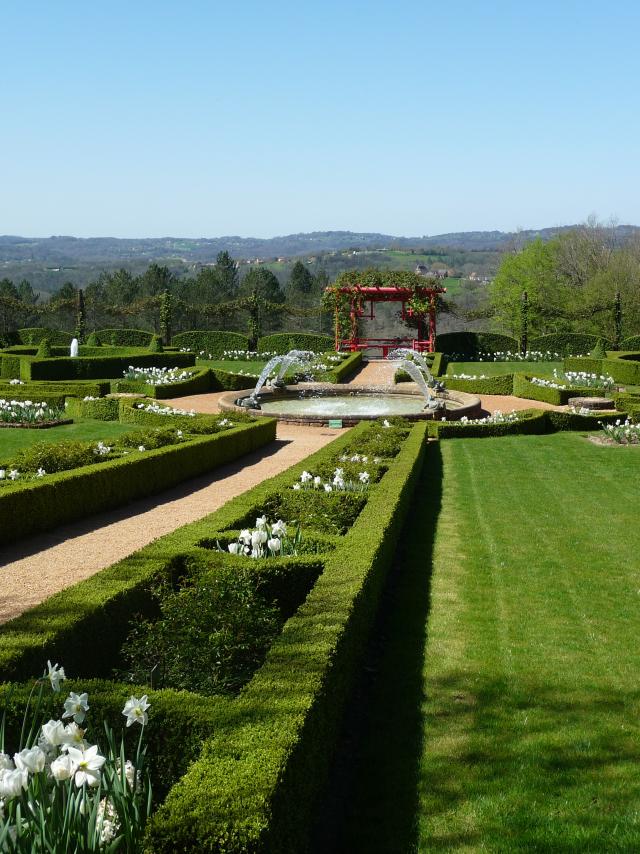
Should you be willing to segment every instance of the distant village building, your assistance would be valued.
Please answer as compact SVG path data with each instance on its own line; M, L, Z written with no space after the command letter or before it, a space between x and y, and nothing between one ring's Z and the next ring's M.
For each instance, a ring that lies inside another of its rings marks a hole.
M449 272L447 269L443 269L433 270L427 267L423 264L417 264L415 271L416 274L421 276L430 278L443 279L449 277Z

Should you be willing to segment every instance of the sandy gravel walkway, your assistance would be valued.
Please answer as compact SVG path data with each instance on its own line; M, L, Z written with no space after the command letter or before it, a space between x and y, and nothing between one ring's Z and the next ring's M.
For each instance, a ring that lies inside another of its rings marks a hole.
M239 460L152 497L134 502L120 509L96 515L0 549L0 623L11 619L54 593L88 577L146 545L155 539L212 512L229 500L266 479L277 474L324 446L343 431L283 424L279 425L276 442L245 456ZM216 411L217 394L175 400L176 405L204 412Z

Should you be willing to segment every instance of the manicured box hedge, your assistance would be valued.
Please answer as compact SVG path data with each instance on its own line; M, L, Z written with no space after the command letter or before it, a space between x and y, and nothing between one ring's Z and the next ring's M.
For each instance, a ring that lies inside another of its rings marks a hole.
M580 387L557 389L537 385L531 382L531 375L516 373L513 377L513 394L517 397L545 402L554 405L566 405L571 397L595 397L602 396L603 391L599 389Z
M620 351L640 351L640 335L634 335L623 340L620 345Z
M52 345L64 345L69 346L74 335L67 332L41 327L32 327L30 328L22 328L18 330L19 337L21 342L26 345L39 345L43 338L47 338Z
M575 358L565 358L564 363L564 369L571 371L585 371L599 374L610 375L616 383L634 385L640 385L640 352L608 352L606 359L594 359L589 357Z
M264 336L259 339L257 347L259 352L274 352L280 354L285 354L293 349L304 350L310 350L321 353L336 349L333 337L316 333L307 333L303 332L295 333L282 332Z
M363 359L362 352L358 351L349 354L346 359L330 368L326 375L325 381L339 384L344 382L361 367Z
M195 330L176 334L172 338L172 345L179 348L187 348L197 354L204 350L207 355L211 354L215 358L220 358L224 351L237 350L247 350L249 344L247 336L235 332L219 331Z
M572 355L576 356L590 353L599 341L603 341L605 349L611 348L611 342L598 335L574 333L551 333L529 339L528 346L529 351L536 351L557 353L561 356Z
M191 367L195 365L195 357L188 353L150 353L144 354L139 352L130 355L89 357L40 359L29 357L20 357L20 378L24 380L59 380L92 379L108 377L121 378L129 366L140 367Z
M115 382L115 387L118 392L128 392L139 393L147 397L157 399L163 399L207 393L212 387L211 371L207 368L198 368L191 377L180 382L163 385L152 385L139 381L122 379Z
M129 347L148 347L154 335L153 332L143 330L123 328L106 328L95 331L103 345L109 345Z
M516 339L509 336L491 333L473 332L451 332L437 335L436 343L437 351L448 355L455 354L459 356L464 356L466 361L473 361L480 353L509 351L513 352L519 350L519 345Z
M621 413L609 413L595 412L591 415L581 415L570 412L532 409L522 411L518 420L513 422L478 424L465 423L460 421L443 422L434 421L428 423L428 436L440 439L463 438L481 438L510 435L527 435L553 433L558 431L575 430L595 431L599 429L601 423L613 423L621 417Z
M116 398L101 397L96 400L84 400L78 397L66 397L66 416L73 418L80 417L107 421L118 420L119 416L119 400Z
M41 481L18 482L0 491L0 543L4 543L115 507L137 498L148 496L231 461L275 439L276 422L272 419L260 419L256 422L239 424L233 428L213 435L198 436L184 443L148 451L142 455L123 458L49 475Z
M434 377L438 377L446 374L447 367L449 360L446 354L439 352L433 353L433 360L431 364L431 372Z
M482 395L513 395L513 374L505 374L471 380L455 378L447 375L442 378L447 389Z

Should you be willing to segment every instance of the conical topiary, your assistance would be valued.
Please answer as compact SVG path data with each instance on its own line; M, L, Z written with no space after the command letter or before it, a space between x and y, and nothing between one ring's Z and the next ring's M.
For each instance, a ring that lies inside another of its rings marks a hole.
M87 340L87 346L99 347L103 345L99 337L94 330L89 336Z
M160 336L154 335L152 338L148 348L150 352L156 353L160 353L164 352L164 350Z
M606 358L606 352L604 347L604 343L602 339L598 339L593 349L590 353L590 357L596 359L602 359Z
M45 337L41 341L38 348L36 355L37 358L51 358L52 354L51 347L49 339Z

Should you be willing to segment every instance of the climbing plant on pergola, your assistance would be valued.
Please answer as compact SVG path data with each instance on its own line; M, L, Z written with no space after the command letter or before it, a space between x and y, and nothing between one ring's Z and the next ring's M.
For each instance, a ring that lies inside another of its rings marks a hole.
M324 308L333 310L335 319L335 350L349 350L380 349L384 358L392 348L405 345L419 351L433 352L435 348L436 330L436 304L438 295L445 293L447 289L439 284L437 278L430 278L406 271L383 271L382 270L347 271L338 276L334 284L325 289ZM392 339L388 338L360 337L358 319L375 317L375 303L393 302L402 304L401 315L403 321L412 318L416 321L416 338L411 335Z

